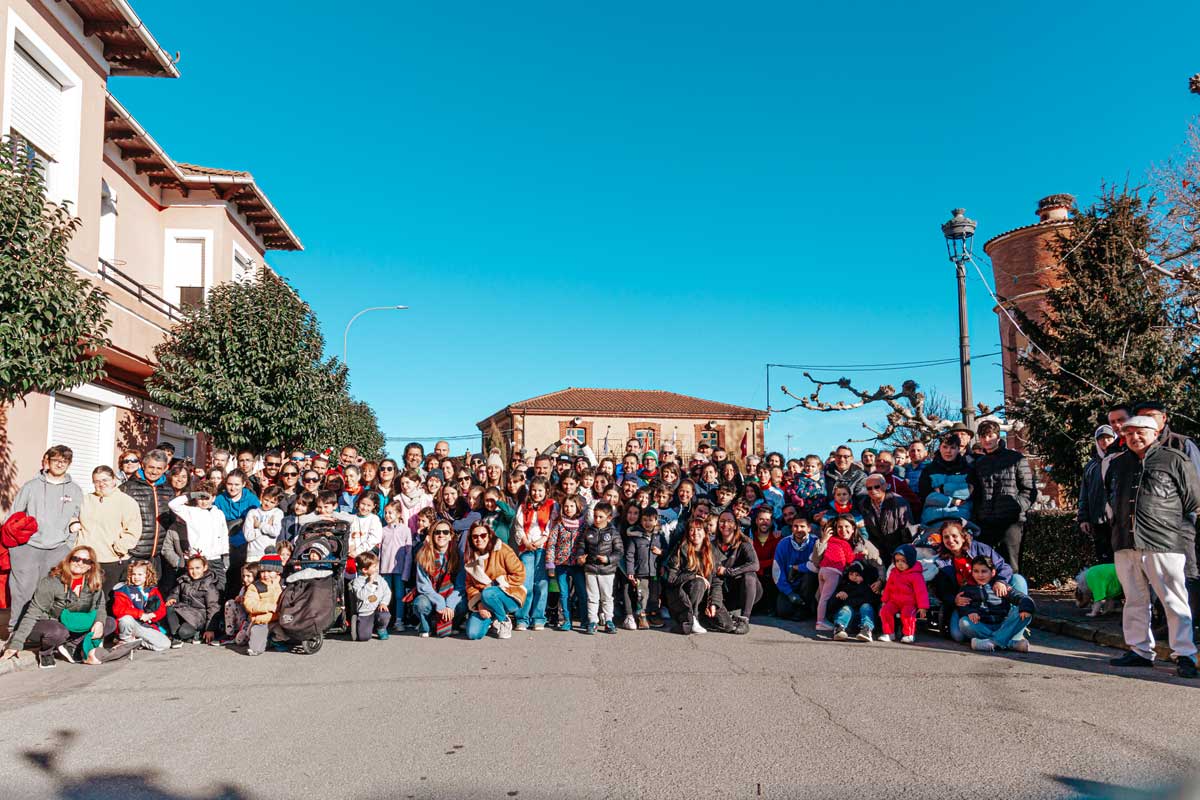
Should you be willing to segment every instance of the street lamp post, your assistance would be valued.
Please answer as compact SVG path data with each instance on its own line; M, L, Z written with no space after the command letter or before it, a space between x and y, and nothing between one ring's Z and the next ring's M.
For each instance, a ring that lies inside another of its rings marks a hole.
M965 216L965 209L957 208L952 210L952 218L941 226L945 240L950 261L955 264L957 277L960 365L961 397L963 422L973 430L975 416L971 385L970 354L966 300L966 263L971 258L973 239L977 223Z
M406 310L409 308L404 305L390 305L388 306L369 307L361 310L354 315L348 322L344 331L343 354L343 365L347 364L348 348L348 336L350 328L354 321L364 314L373 311L400 310Z

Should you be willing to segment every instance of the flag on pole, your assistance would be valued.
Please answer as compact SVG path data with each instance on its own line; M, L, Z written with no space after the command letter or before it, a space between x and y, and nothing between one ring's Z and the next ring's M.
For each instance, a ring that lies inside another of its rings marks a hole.
M747 430L743 436L740 445L740 450L742 458L745 459L749 454L749 431Z

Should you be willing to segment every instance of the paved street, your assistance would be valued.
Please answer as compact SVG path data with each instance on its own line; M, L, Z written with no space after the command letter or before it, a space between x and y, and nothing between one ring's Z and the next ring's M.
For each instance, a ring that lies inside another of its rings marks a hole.
M1142 787L1196 767L1200 748L1200 683L1178 681L1166 667L1134 678L1113 676L1104 661L1112 651L1039 633L1029 656L985 656L928 640L919 646L844 644L812 639L807 629L757 625L746 638L715 634L686 638L652 631L589 636L551 632L515 634L512 641L421 640L408 636L367 644L331 642L315 657L271 653L255 659L200 645L94 669L61 664L53 671L28 671L0 678L0 766L6 800L39 797L518 797L1076 797L1059 778Z

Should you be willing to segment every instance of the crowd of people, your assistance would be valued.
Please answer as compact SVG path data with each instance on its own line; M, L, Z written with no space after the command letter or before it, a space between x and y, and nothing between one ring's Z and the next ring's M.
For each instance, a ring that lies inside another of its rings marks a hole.
M213 452L206 470L176 458L168 446L121 454L116 468L96 467L89 494L70 479L71 450L51 446L39 474L21 489L0 534L0 567L7 563L12 632L0 659L34 645L41 667L54 667L57 658L96 665L143 648L158 651L203 641L256 654L290 647L278 628L280 598L306 527L314 522L344 522L348 632L359 643L411 630L418 637L510 638L514 630L614 633L668 627L677 634L747 633L754 618L809 619L832 639L912 643L924 627L981 651L1028 651L1028 627L1036 609L1019 569L1025 521L1040 493L1027 457L1006 445L999 422L985 418L974 431L958 423L933 442L886 449L839 447L825 457L787 458L779 452L736 459L704 443L685 462L669 441L657 452L631 437L622 456L598 456L586 445L567 437L535 453L451 455L445 441L428 454L418 442L406 445L400 459L364 460L353 446L331 451ZM1196 588L1195 518L1200 506L1200 449L1172 431L1161 403L1114 407L1096 437L1096 456L1086 470L1079 508L1080 530L1095 540L1096 553L1113 561L1125 595L1124 628L1130 651L1112 663L1127 668L1153 664L1152 599L1162 603L1180 676L1196 675L1189 591Z

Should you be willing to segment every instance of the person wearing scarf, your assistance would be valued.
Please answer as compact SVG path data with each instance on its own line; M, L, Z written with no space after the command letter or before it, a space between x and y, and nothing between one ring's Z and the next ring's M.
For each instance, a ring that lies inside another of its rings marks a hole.
M465 586L467 597L467 606L470 611L466 625L467 638L473 640L481 639L495 626L498 639L511 639L512 623L509 617L520 608L526 599L524 564L512 549L497 539L494 532L482 522L476 522L469 531L464 556Z

